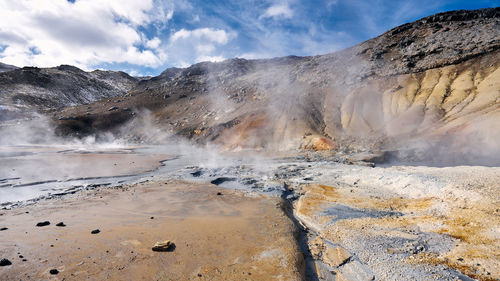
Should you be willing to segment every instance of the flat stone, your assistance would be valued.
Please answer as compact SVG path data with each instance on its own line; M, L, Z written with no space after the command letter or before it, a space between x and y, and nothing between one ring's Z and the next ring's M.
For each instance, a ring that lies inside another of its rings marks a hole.
M100 230L98 229L94 229L96 230L92 230L91 233L92 234L96 234L100 233Z
M332 267L338 267L346 263L352 256L349 252L342 247L341 246L337 246L335 247L327 247L323 253L322 258L323 262L327 264Z
M167 240L166 241L162 241L156 242L154 246L152 248L153 251L160 252L165 252L170 250L173 245L173 244L171 241Z
M370 281L375 280L375 276L369 267L356 260L347 263L334 271L336 274L336 281Z

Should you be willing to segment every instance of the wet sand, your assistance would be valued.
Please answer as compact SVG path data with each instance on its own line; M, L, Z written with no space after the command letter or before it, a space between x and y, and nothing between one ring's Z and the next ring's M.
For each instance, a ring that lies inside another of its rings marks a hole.
M0 227L9 227L0 233L0 258L6 258L13 262L11 266L0 267L0 280L211 280L302 280L304 272L304 261L295 238L299 231L281 210L279 198L248 197L240 193L205 184L198 185L176 182L172 183L145 183L126 187L106 188L78 193L64 198L42 201L35 205L0 211ZM154 252L150 249L156 241L170 240L176 244L171 252ZM37 228L36 223L48 220L52 224ZM56 276L48 273L53 268L60 272ZM64 222L67 227L56 227L57 222ZM100 234L90 234L93 229L100 229ZM26 261L22 261L21 254Z
M136 152L133 147L121 147L104 149L97 147L87 147L83 150L76 147L54 146L55 147L32 146L22 146L20 147L0 147L0 158L2 162L0 166L0 179L5 178L20 178L19 182L24 183L36 181L59 180L63 180L92 177L103 177L120 176L141 173L152 170L161 165L160 161L172 158L168 155Z

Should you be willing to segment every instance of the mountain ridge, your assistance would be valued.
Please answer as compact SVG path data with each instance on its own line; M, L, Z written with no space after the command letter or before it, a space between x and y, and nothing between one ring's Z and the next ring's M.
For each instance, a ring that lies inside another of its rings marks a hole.
M249 60L237 58L216 63L202 62L186 68L168 68L159 75L146 80L135 80L126 93L106 97L90 104L68 107L52 114L58 135L81 137L92 134L111 133L118 137L139 141L156 141L160 136L137 129L131 131L126 122L143 122L145 114L151 125L135 127L155 127L165 135L186 138L198 143L215 143L230 150L249 149L287 150L294 149L333 150L352 151L404 149L411 144L410 150L428 150L439 156L446 154L444 146L461 147L466 139L471 139L495 150L500 150L492 140L500 136L500 132L487 130L488 126L500 120L499 98L500 56L500 7L468 11L453 11L434 15L396 27L376 37L335 53L305 57L291 56L269 59ZM473 156L483 159L484 151L477 150ZM467 154L470 149L467 145L458 155Z

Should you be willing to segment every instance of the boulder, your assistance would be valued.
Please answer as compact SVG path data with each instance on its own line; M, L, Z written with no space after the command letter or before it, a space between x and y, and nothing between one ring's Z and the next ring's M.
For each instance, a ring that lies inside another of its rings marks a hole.
M169 240L165 240L167 241L160 241L156 242L154 246L152 248L153 251L158 252L164 252L171 251L174 244L174 243Z

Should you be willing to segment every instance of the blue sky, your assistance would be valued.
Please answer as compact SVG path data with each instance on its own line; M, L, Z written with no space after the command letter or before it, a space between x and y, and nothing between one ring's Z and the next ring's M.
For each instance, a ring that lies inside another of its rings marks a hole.
M72 64L87 70L99 68L125 71L135 75L156 75L168 67L184 67L200 61L218 61L232 57L255 58L265 58L290 55L315 55L337 51L376 36L393 27L439 12L461 9L474 9L498 6L499 0L460 1L456 0L411 0L407 1L385 0L326 0L320 1L286 0L221 1L207 0L71 0L0 0L0 61L18 66L31 65L47 67L63 64Z

